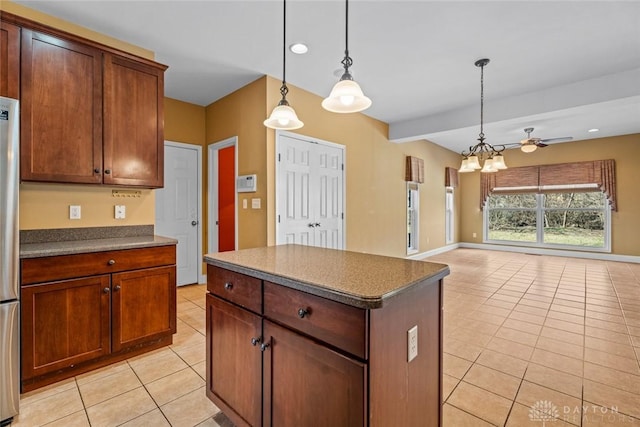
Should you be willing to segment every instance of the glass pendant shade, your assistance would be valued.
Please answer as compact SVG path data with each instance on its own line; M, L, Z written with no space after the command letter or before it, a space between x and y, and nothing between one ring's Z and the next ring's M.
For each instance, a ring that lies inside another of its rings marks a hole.
M537 145L531 143L527 143L521 146L521 150L526 153L530 153L535 151L537 149Z
M507 166L504 160L504 156L501 154L497 154L493 156L493 167L498 170L502 170L507 169Z
M351 113L363 111L372 105L372 100L365 96L358 83L349 79L343 79L335 84L329 96L322 101L322 107L329 111L337 113Z
M303 127L303 122L299 120L293 108L292 108L287 104L280 104L274 108L269 118L262 123L267 127L274 129L278 129L291 130Z
M496 172L499 170L495 168L493 164L493 158L488 158L490 159L485 160L484 165L481 170L481 172L486 173L491 173Z
M461 163L461 165L458 171L460 173L466 173L473 172L476 170L469 166L469 163L468 158L464 158Z
M472 170L477 170L481 169L481 168L478 157L477 155L471 155L469 156L468 157L468 162L469 168L474 169Z

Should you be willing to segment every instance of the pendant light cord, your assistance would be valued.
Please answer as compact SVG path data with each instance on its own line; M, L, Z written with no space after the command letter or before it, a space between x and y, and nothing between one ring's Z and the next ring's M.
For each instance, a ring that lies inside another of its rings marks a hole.
M286 85L286 0L283 0L283 49L282 47L283 55L283 70L282 85L280 89L280 92L282 96L282 100L285 100L286 96L288 92L288 89Z
M485 140L484 139L483 126L483 103L484 99L483 84L483 79L484 63L481 67L481 107L480 116L481 120L480 127L480 132L479 136L481 141Z
M341 80L352 80L352 76L349 72L349 68L351 67L353 63L352 59L349 55L348 40L348 25L349 17L348 19L349 7L349 1L347 0L345 2L345 57L341 62L345 70L344 74L341 78Z

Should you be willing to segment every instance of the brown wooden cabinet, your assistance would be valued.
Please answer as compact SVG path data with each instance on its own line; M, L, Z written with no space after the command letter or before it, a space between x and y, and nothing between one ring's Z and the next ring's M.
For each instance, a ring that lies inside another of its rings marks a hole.
M159 188L163 186L164 161L164 109L164 73L166 66L6 13L7 27L11 32L2 27L2 88L17 78L5 71L5 50L14 74L17 65L21 88L21 181L116 185L132 187ZM22 36L18 30L19 51L5 49L5 40L16 38L13 24L21 25Z
M23 392L171 343L172 334L176 332L176 316L175 245L167 246L25 259L21 260L22 280L21 296L22 306L22 384Z
M0 96L8 97L18 99L20 98L20 27L1 20L0 25Z
M383 307L363 308L304 292L292 273L280 278L261 271L249 270L240 260L271 267L271 263L256 259L250 249L247 257L228 255L234 260L229 267L242 273L209 263L207 273L207 396L238 426L354 426L384 427L392 425L428 427L441 425L441 390L442 366L441 315L443 270L433 277L425 277L385 300ZM256 249L270 252L265 259L298 265L303 262L292 255L297 246L279 257L273 255L277 248ZM415 327L418 331L418 356L408 361L407 332Z

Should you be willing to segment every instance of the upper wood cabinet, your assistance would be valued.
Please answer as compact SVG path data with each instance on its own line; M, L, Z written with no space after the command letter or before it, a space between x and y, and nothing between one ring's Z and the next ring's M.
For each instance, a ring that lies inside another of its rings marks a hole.
M94 48L27 29L22 30L22 55L21 72L22 76L21 137L21 179L27 181L41 181L79 183L102 183L102 52Z
M163 105L163 70L106 53L104 59L104 183L135 186L162 187L164 166Z
M3 21L0 24L0 96L8 97L18 99L20 95L20 27Z
M163 115L164 81L164 65L123 53L84 39L34 24L34 29L22 23L21 96L21 180L28 181L117 185L151 188L163 187L164 152Z

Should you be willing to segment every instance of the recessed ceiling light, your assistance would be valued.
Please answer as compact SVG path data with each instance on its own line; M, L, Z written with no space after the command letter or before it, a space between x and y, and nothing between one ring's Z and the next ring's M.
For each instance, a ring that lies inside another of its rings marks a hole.
M308 47L306 44L302 43L295 43L291 45L290 46L289 48L293 53L298 54L304 54L308 52Z
M597 128L591 128L593 129L589 129L588 132L593 133L593 132L597 132L600 130Z

